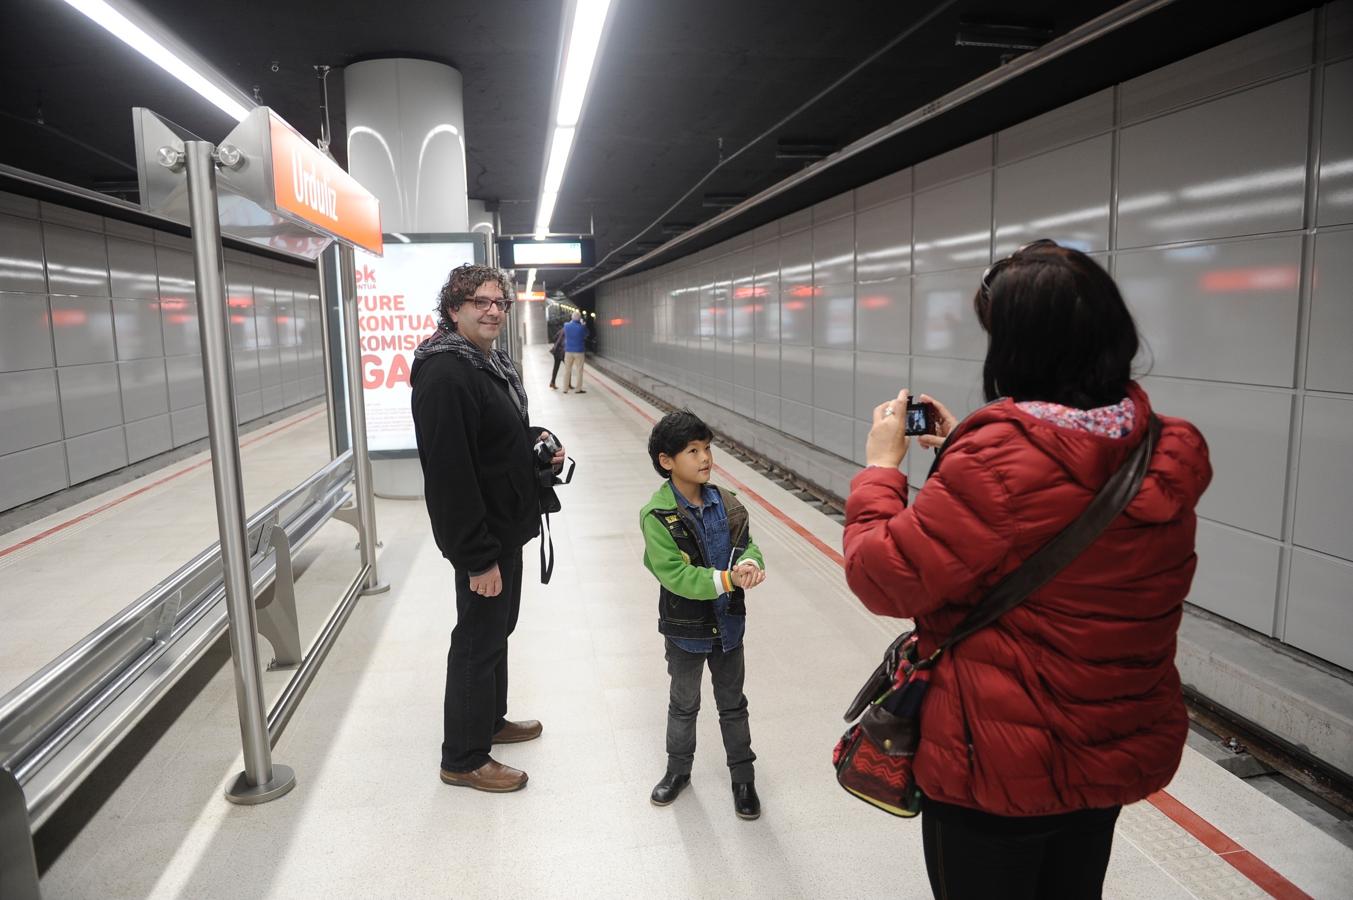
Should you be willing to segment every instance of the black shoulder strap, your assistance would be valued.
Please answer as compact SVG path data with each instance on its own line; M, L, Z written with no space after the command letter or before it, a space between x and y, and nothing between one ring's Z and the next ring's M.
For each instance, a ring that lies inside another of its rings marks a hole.
M1127 506L1140 489L1161 433L1161 422L1151 413L1145 435L1124 463L1100 490L1081 515L997 584L940 646L931 658L993 622L1025 600L1029 595L1050 581L1094 542Z

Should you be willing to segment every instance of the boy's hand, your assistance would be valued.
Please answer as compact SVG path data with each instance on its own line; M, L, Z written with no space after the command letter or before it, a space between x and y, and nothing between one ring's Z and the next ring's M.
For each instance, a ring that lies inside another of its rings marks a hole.
M730 574L735 584L745 589L749 589L757 586L765 580L766 573L753 562L743 562L735 567Z

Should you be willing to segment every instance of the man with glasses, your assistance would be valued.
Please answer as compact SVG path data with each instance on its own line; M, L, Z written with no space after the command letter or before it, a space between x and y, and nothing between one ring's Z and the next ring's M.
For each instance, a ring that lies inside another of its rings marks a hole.
M439 329L417 348L411 374L413 416L429 517L436 544L455 569L457 618L448 655L440 777L444 783L493 792L515 791L526 785L527 773L491 759L491 745L530 741L542 733L540 721L507 721L508 639L517 622L522 586L522 547L540 532L534 445L546 432L529 424L528 399L518 372L505 352L494 347L512 306L512 284L500 269L466 264L453 270L438 295ZM564 463L562 447L553 457L556 470Z

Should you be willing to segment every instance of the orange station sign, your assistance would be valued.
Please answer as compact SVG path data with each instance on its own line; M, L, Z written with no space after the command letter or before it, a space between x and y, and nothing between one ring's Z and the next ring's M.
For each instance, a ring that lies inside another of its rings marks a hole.
M351 176L273 113L269 112L271 159L275 207L278 211L372 253L381 254L383 245L378 201Z

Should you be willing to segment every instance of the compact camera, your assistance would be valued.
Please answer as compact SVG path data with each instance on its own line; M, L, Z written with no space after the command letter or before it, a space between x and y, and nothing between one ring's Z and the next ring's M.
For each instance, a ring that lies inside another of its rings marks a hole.
M534 444L533 451L537 466L541 468L551 468L555 454L561 449L561 445L552 434L545 434Z
M919 435L932 435L937 433L937 417L934 405L929 402L921 402L909 400L905 412L905 434L910 436Z

